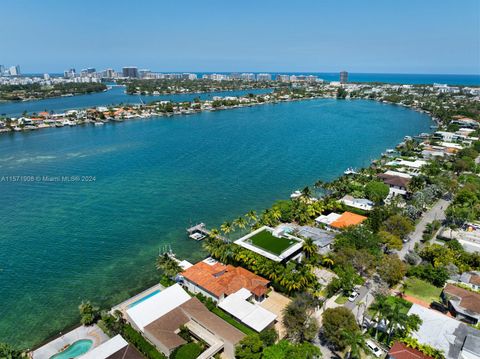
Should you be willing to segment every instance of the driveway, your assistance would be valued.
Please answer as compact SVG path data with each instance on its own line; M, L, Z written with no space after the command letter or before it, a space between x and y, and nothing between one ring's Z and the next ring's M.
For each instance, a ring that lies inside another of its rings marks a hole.
M352 311L353 314L356 319L357 323L361 326L363 323L364 316L368 307L372 304L375 298L373 294L376 287L373 281L367 281L366 285L361 287L358 291L359 295L354 302L349 302L345 303L344 307Z
M363 286L357 291L359 294L359 296L353 302L347 301L344 305L347 309L352 310L356 307L358 303L360 303L367 294L369 290L368 289L367 287Z
M415 244L420 242L422 238L423 233L426 228L427 224L432 222L435 220L439 220L441 221L445 219L445 210L449 205L451 201L442 199L440 199L434 206L424 213L421 219L416 226L414 232L409 235L410 239L407 243L404 244L402 249L397 252L400 258L404 259L406 254L410 251L414 249Z

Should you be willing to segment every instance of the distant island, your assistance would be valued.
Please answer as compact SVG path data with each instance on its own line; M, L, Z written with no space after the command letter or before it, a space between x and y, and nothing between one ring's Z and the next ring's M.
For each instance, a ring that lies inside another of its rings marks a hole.
M36 100L57 97L79 95L104 91L108 88L105 84L98 82L74 82L72 83L59 83L48 85L44 85L39 83L23 84L8 84L0 85L0 101L17 101Z

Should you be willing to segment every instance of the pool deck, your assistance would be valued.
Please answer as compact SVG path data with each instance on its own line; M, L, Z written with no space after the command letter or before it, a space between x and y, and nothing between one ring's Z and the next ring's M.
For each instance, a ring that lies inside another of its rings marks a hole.
M95 325L91 326L81 326L69 332L64 334L56 339L33 351L32 356L33 359L47 359L61 351L61 350L79 340L85 339L89 339L93 341L93 344L90 350L107 341L109 338L98 326Z
M111 312L112 313L118 310L124 315L131 304L156 291L159 290L161 291L165 289L161 284L157 284L153 286L130 298L112 307Z

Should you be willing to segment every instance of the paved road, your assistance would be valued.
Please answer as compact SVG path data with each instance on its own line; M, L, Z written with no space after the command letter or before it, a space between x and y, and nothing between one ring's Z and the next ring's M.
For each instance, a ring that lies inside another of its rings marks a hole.
M440 199L431 209L424 213L420 221L416 226L414 232L410 236L410 240L404 244L403 248L397 253L402 260L409 251L414 249L415 243L419 243L422 238L423 232L425 229L427 224L432 222L435 220L441 220L445 219L445 211L451 201Z
M356 304L360 303L367 294L369 290L367 287L363 286L356 291L360 294L359 295L353 302L348 301L343 305L348 309L352 310L358 305Z

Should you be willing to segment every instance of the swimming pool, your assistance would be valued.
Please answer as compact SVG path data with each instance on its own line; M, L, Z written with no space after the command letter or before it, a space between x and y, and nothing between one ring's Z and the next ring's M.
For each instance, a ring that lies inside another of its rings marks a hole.
M156 290L152 292L144 297L143 297L136 301L128 305L128 308L131 308L146 300L151 297L159 293L160 291L161 290Z
M50 357L50 359L67 359L76 358L84 354L90 350L93 344L93 341L88 339L83 339L77 341L73 343L66 349L65 350Z

